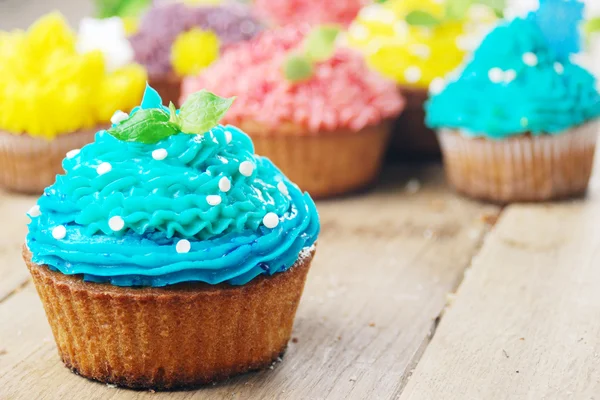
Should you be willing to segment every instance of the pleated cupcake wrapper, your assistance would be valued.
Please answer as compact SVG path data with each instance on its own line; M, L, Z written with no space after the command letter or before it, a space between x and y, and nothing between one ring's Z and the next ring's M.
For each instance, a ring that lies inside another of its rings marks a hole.
M383 123L380 125L366 128L357 132L348 131L344 132L325 133L314 135L303 134L289 135L270 135L266 136L251 130L247 131L254 143L256 154L267 157L304 191L308 191L313 198L323 198L352 192L369 186L377 176L381 168L384 154L389 137L389 123Z
M404 110L393 123L392 134L390 146L392 155L408 156L412 158L419 157L439 157L440 153L440 148L434 131L425 126L425 115L424 104L428 97L428 90L424 88L416 88L404 86L397 88L406 99L406 106Z
M443 151L446 174L450 183L460 192L475 198L501 203L521 201L542 201L576 196L584 194L587 188L592 169L598 129L598 123L591 122L556 135L544 135L538 136L524 135L502 140L475 139L466 137L456 130L441 130L438 134Z
M78 276L67 276L31 262L31 253L24 247L24 257L43 304L54 335L60 356L68 368L87 378L131 388L163 390L192 387L224 379L236 374L267 367L283 353L290 337L296 311L314 252L314 247L304 251L291 270L268 277L259 277L244 286L193 284L177 285L172 287L135 289L85 282Z
M25 193L41 194L46 187L54 183L56 175L63 172L62 161L68 151L79 148L93 141L94 133L101 128L87 129L68 134L60 135L49 141L24 134L16 135L0 131L0 185L9 190Z

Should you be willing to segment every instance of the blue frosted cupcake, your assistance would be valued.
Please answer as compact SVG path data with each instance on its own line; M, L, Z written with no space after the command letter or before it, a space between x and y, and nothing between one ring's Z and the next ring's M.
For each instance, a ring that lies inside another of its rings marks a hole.
M437 129L443 152L446 172L450 182L458 191L473 197L501 203L520 201L540 201L585 194L592 168L597 132L596 120L600 115L600 96L596 89L596 82L592 74L569 60L569 55L578 50L577 22L582 5L575 1L543 1L538 11L499 26L489 34L458 76L442 87L431 88L436 91L426 105L427 125ZM556 22L554 15L562 15L565 19Z
M202 91L190 96L180 110L165 108L155 90L147 89L142 105L129 114L116 113L112 129L98 132L93 143L69 153L63 163L65 174L59 176L29 212L31 220L24 256L45 308L62 360L70 369L88 378L132 388L171 389L199 385L270 365L286 348L319 231L319 218L311 196L302 193L269 160L255 155L251 139L235 127L216 125L232 102Z

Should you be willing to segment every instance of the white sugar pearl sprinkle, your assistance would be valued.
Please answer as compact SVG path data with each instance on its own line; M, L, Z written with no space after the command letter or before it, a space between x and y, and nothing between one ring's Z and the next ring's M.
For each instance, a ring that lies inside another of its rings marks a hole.
M180 240L179 240L176 245L176 252L180 254L187 253L189 252L191 248L191 244L188 240L184 239Z
M287 185L282 181L280 181L277 186L278 190L284 195L287 196L289 195L289 191Z
M505 83L509 83L516 79L517 75L516 71L513 69L511 69L504 72L504 81Z
M41 213L39 205L34 205L28 212L27 214L31 217L37 217L41 215Z
M215 206L220 204L222 200L220 196L218 195L207 195L206 198L207 203L212 206Z
M231 132L227 131L225 131L225 135L226 143L228 144L230 143L232 139L232 135Z
M162 148L158 149L154 149L156 150L152 151L152 158L155 160L159 161L163 160L167 157L168 153L166 149Z
M57 226L52 229L52 235L54 239L60 240L65 238L66 236L66 230L65 226L61 225Z
M121 231L124 227L125 223L121 216L114 216L109 219L108 223L109 227L111 230L116 232Z
M445 81L443 78L437 77L432 80L432 81L429 87L429 91L433 94L438 94L442 92L444 90L445 86Z
M112 168L111 164L107 162L102 162L96 169L96 170L99 175L102 175L111 171L112 169Z
M488 72L488 76L490 80L494 83L498 83L503 82L504 78L504 73L500 68L496 67L495 68L491 68Z
M66 157L69 159L71 159L76 156L80 153L80 149L73 149L66 153Z
M226 177L222 177L219 181L218 185L220 190L223 192L228 192L231 188L231 181Z
M415 83L419 81L421 79L422 73L420 68L416 66L408 66L404 72L404 76L405 78L408 83Z
M555 62L554 65L554 69L557 74L562 75L564 72L564 66L560 63L559 62Z
M243 161L239 166L239 172L243 175L247 177L251 176L254 170L254 165L249 161Z
M529 66L536 66L538 63L538 59L537 55L531 52L528 52L523 54L522 59L525 64Z
M270 212L264 216L263 221L264 226L270 229L275 228L279 223L279 218L276 213Z
M120 111L116 111L111 118L111 123L113 124L117 124L127 119L129 116L128 114L124 112L119 110Z

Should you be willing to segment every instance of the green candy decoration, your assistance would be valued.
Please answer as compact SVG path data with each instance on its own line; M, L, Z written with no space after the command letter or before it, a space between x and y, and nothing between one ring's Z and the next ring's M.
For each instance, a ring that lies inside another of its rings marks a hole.
M325 61L332 57L335 52L335 42L340 32L340 28L336 25L323 25L316 28L309 32L304 40L303 46L301 51L289 53L282 67L285 78L292 82L300 82L311 78L314 73L314 67L316 63Z
M107 130L109 134L122 141L149 144L153 144L170 136L180 132L188 134L202 134L215 127L233 103L236 98L222 98L204 89L189 96L177 113L175 105L171 102L168 110L160 105L156 108L140 108L133 111L130 117ZM146 93L155 97L159 95L151 88L147 86ZM162 99L158 98L154 99L160 104Z

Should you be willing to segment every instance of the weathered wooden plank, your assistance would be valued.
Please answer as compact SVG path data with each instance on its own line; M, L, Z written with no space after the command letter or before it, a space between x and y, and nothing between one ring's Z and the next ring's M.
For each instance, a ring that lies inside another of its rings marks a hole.
M80 19L84 17L93 15L93 0L79 0L75 1L69 0L2 0L0 3L0 30L25 29L38 18L47 13L57 10L63 13L73 28L77 29Z
M5 298L13 291L23 285L29 278L20 256L20 250L25 238L27 230L26 224L29 220L26 213L37 200L33 197L9 194L0 192L0 226L3 226L0 230L0 302Z
M393 169L376 192L354 197L318 203L323 226L317 254L298 313L293 336L283 363L276 364L272 370L251 374L194 392L183 392L169 395L169 399L204 398L290 398L391 398L401 391L406 376L421 355L435 320L444 306L446 295L460 281L463 270L478 247L486 227L482 219L483 214L496 214L499 209L459 199L448 192L442 182L440 166L420 170L418 178L423 182L423 189L411 194L419 187L414 181L405 189L409 176L405 170ZM121 399L145 398L147 393L114 389L74 376L62 366L55 352L53 341L48 341L49 329L33 289L29 287L0 304L0 317L14 322L0 330L0 342L7 352L0 360L0 390L10 399L52 399L76 393L83 399L109 398L114 395ZM20 329L22 337L14 335Z
M477 257L440 325L401 398L406 400L427 399L592 399L600 393L600 226L600 204L596 198L570 203L546 205L515 205L506 210Z

